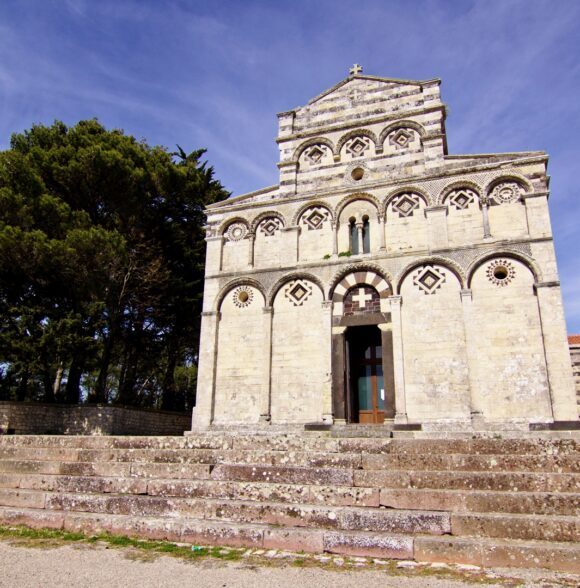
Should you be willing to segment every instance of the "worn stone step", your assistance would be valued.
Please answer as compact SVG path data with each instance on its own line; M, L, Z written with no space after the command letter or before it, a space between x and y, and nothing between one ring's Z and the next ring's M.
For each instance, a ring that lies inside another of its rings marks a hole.
M353 486L353 470L347 469L319 468L291 467L278 466L240 465L219 464L213 468L210 477L215 480L244 481L257 481L296 484L304 484Z
M463 472L408 471L353 470L354 486L386 488L413 489L482 490L521 492L580 492L580 475L569 473L562 474L555 473Z
M24 461L4 460L0 462L0 474L40 474L74 476L134 477L155 478L167 478L208 479L212 466L205 464L157 463L105 462L76 462L38 461L28 460Z
M144 538L197 544L272 549L283 549L291 551L321 552L325 551L342 555L367 556L396 559L412 559L414 537L408 535L397 535L392 533L344 531L298 528L283 528L264 525L256 525L210 521L190 518L169 519L154 517L139 517L120 515L16 509L0 507L0 521L4 524L21 524L32 527L47 527L88 534L107 533Z
M368 509L356 507L333 507L325 505L293 504L251 501L198 499L154 496L57 493L46 493L31 491L19 491L21 496L16 500L5 499L0 490L0 505L28 507L34 496L38 497L38 503L46 509L141 516L187 517L208 520L225 520L238 523L267 524L291 527L325 528L345 530L391 532L400 534L427 533L443 534L451 531L450 518L447 513L420 511L397 511L385 509ZM44 500L39 499L44 493Z
M447 471L475 471L514 472L519 471L552 472L561 473L565 472L580 473L580 456L575 454L555 454L541 455L519 454L506 455L488 454L482 455L446 454L381 454L362 455L362 468L373 470L424 470Z
M471 439L379 439L353 438L339 440L339 451L350 453L359 452L369 454L445 454L484 455L491 454L502 455L539 454L551 455L580 454L580 439L542 439L538 438L508 439L483 438Z
M572 516L541 515L494 513L463 513L451 515L452 532L453 536L466 536L531 540L541 540L559 542L572 542L580 540L580 518Z
M455 512L489 512L526 514L531 513L547 515L565 515L578 516L580 512L580 493L552 492L520 492L456 490L405 489L382 488L380 492L380 504L390 508L399 509L419 509Z
M482 567L497 567L542 568L560 572L580 574L580 545L576 543L561 543L545 541L526 541L462 537L449 537L424 536L415 538L414 547L414 558L420 562L438 562L476 565Z

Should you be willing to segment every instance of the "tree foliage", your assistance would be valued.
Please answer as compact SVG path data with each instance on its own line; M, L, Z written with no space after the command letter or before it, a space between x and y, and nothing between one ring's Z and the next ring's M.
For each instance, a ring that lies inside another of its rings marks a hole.
M85 120L70 128L58 121L51 126L36 125L26 132L12 136L10 149L0 153L0 398L74 403L82 401L146 406L179 410L189 408L193 402L203 280L205 206L229 196L202 158L204 151L170 153L163 147L152 147L118 130L107 131L97 120Z

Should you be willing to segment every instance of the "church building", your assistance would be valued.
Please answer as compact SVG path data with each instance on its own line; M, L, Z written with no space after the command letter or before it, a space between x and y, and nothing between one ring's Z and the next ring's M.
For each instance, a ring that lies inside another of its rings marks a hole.
M194 431L217 426L286 426L392 424L392 428L420 428L425 431L527 429L532 425L579 419L548 207L549 187L545 152L449 155L445 128L446 108L440 97L440 80L414 81L368 76L355 64L348 77L299 108L278 114L279 184L213 204L207 208L207 256L196 406L193 415Z

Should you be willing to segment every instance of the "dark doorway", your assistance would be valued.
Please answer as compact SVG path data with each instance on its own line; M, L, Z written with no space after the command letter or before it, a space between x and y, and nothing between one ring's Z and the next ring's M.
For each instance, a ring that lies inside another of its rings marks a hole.
M382 424L385 419L385 387L383 369L383 349L381 332L377 326L348 327L346 340L348 362L347 371L348 386L347 391L347 399L348 421L363 424Z

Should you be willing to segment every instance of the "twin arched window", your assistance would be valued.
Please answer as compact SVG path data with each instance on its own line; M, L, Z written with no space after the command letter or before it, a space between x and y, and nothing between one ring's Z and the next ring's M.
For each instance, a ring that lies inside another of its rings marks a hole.
M370 253L370 230L369 217L365 215L362 219L362 223L357 223L355 217L350 217L349 222L350 251L353 255L357 255L361 253Z

